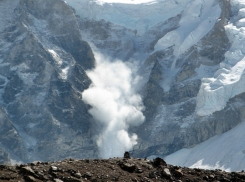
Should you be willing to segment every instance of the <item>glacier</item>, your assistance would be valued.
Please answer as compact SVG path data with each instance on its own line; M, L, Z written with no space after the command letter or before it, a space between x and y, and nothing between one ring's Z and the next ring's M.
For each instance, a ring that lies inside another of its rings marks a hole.
M175 148L175 140L183 147L197 145L192 149L184 149L166 158L167 162L178 165L185 165L189 167L216 168L220 168L226 170L238 170L244 167L242 164L235 168L235 154L239 154L238 160L243 160L243 153L244 149L237 147L233 150L227 150L224 155L218 156L212 153L219 152L219 142L225 143L224 145L220 145L223 150L236 140L242 140L236 145L243 146L242 133L243 123L235 127L240 121L235 122L236 117L229 123L222 124L222 119L216 119L233 108L233 106L226 106L228 101L239 94L245 92L244 79L245 58L244 57L244 45L245 7L245 2L241 0L230 0L232 16L227 21L226 17L222 17L224 12L221 1L211 0L185 0L181 1L151 0L136 0L132 1L112 0L66 0L76 11L80 18L93 21L105 25L109 22L113 24L111 31L110 38L106 39L108 44L117 42L122 43L121 39L126 38L137 45L129 60L138 59L145 79L143 85L147 83L151 77L152 71L155 67L156 71L152 77L159 79L160 91L158 100L165 100L156 107L155 118L151 120L149 126L142 124L141 129L150 144L146 144L139 141L141 149L147 146L160 146L157 152L163 152L165 145L171 143ZM226 53L221 51L225 59L221 58L218 63L208 57L208 48L202 48L206 46L212 46L213 42L209 39L216 34L209 33L221 27L217 27L217 23L225 21L218 26L225 26L225 34L229 39L231 46L223 47ZM146 36L150 29L156 30L157 25L166 21L170 18L179 16L181 18L175 21L177 25L160 37L154 43L152 50L142 51L145 55L139 58L140 48L150 38ZM94 40L97 36L91 37L90 33L85 31L80 31L86 41L98 42L103 45L103 38ZM179 81L177 77L181 71L191 75L185 75ZM232 139L226 144L225 140L230 137L236 132L240 132ZM119 35L124 27L125 31L129 31L122 36ZM111 57L115 56L111 52L107 52L105 47L105 52ZM172 135L180 135L180 138L168 137L166 137ZM181 100L175 101L177 93ZM234 127L230 132L220 134ZM179 127L179 131L171 129L175 127ZM143 44L138 44L137 39L141 40ZM194 66L191 68L184 65L183 64ZM154 89L154 94L150 93L150 95L157 95ZM217 136L208 140L207 139L215 135ZM113 51L118 48L112 46ZM150 64L146 64L148 57ZM184 141L184 137L188 138L188 141ZM191 92L195 89L197 94ZM191 51L196 51L193 56ZM150 86L156 86L151 82ZM183 139L183 143L177 140ZM226 159L225 156L233 156ZM207 126L202 123L208 122ZM192 125L196 128L191 130ZM190 137L196 137L194 140ZM206 140L206 143L200 143ZM207 153L201 153L202 150ZM162 59L160 55L164 55ZM152 101L152 97L148 100ZM202 51L206 53L199 53Z
M155 51L164 49L173 45L175 46L174 53L177 59L179 55L183 54L186 51L195 44L209 32L213 28L221 13L221 10L218 4L214 6L214 0L207 1L197 0L188 3L179 23L179 28L168 33L163 38L159 39L157 44L155 46ZM173 62L173 68L175 65Z
M66 0L67 3L73 7L81 18L86 18L95 20L99 20L103 19L112 23L123 26L129 29L136 30L138 35L142 35L148 30L155 25L179 14L184 10L189 3L194 0L177 0L173 1L159 0L140 0L134 1L126 0L128 1L110 0Z
M173 45L175 58L171 68L173 73L166 76L167 77L174 77L176 72L175 67L176 61L178 57L186 52L190 47L194 45L208 33L219 19L221 11L220 7L216 4L214 0L210 1L191 1L191 0L168 2L170 1L158 0L151 1L149 0L128 1L110 0L94 0L92 1L68 0L66 2L76 9L76 11L81 18L85 18L97 20L103 19L112 23L123 26L130 29L137 30L137 35L142 35L148 30L155 25L177 15L178 14L183 13L179 24L179 28L168 33L158 41L154 47L154 51L157 51L165 49ZM237 16L233 16L226 28L226 32L232 44L230 50L226 52L225 56L226 60L219 65L219 69L210 77L204 77L197 98L196 114L199 116L205 116L221 110L225 107L229 99L245 91L245 86L243 86L243 79L244 55L243 51L244 43L244 20L245 16L244 9L244 1L240 0L235 1L231 1L232 13ZM171 82L172 78L168 78L162 86L165 90L169 90ZM162 11L163 7L169 11Z
M225 54L225 60L219 64L219 68L212 77L203 78L201 87L199 92L197 96L197 101L196 114L200 116L210 115L216 111L222 110L226 105L230 98L232 98L237 95L245 92L245 87L244 83L245 79L245 48L245 27L244 20L245 16L244 12L245 2L241 0L235 0L231 2L231 8L233 16L228 24L225 28L228 36L232 45L230 49Z

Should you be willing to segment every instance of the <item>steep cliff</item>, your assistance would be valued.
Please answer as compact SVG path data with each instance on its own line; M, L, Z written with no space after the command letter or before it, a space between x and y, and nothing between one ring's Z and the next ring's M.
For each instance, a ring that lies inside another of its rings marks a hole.
M0 28L1 32L0 37L1 42L0 46L1 66L1 129L1 147L5 149L11 155L11 159L18 161L49 160L56 160L70 156L77 157L92 156L96 150L93 150L94 146L91 140L90 128L91 130L90 116L87 111L87 107L83 102L81 98L81 92L89 86L91 82L84 70L93 68L95 63L92 51L87 43L83 41L79 29L77 20L73 10L65 3L59 0L50 1L46 0L37 1L21 0L12 1L6 0L1 0L1 18L8 17L8 20L2 22Z

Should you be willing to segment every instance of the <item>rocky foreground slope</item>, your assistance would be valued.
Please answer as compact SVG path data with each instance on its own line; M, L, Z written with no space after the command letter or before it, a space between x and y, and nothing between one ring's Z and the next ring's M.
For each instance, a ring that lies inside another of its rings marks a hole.
M70 182L75 182L90 181L94 182L105 181L132 181L136 182L140 181L142 182L165 181L187 182L202 181L219 181L223 182L236 181L245 181L245 171L228 173L221 170L212 170L192 169L183 167L183 168L166 164L161 158L157 158L152 161L146 159L136 158L115 158L106 160L102 159L86 160L80 160L68 159L57 162L35 162L23 165L10 166L4 165L0 165L0 181L22 181L37 182L41 181Z

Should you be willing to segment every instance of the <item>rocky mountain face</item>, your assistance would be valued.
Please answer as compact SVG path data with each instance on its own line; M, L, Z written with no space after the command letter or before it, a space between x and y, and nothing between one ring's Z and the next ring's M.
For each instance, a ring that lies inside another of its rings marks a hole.
M5 22L1 22L0 37L1 74L0 78L1 86L1 151L2 162L7 162L10 154L11 158L17 161L50 160L57 160L68 156L85 157L93 156L96 151L95 145L91 138L91 129L90 116L87 111L87 107L81 99L81 93L84 89L88 88L91 82L87 76L84 70L93 68L95 64L93 53L90 47L86 42L82 40L77 20L73 10L64 2L59 0L50 1L44 0L39 1L19 0L10 1L8 0L0 0L1 18L9 17Z
M216 79L222 82L224 67L221 65L228 65L229 60L228 53L237 50L232 41L232 34L228 32L227 26L231 24L237 14L234 3L221 0L160 2L153 4L126 5L105 3L101 5L94 1L56 0L49 1L45 0L32 1L28 0L0 0L0 91L1 95L0 110L0 131L0 162L7 163L11 160L27 162L35 160L57 160L68 157L83 158L98 157L98 149L95 136L100 128L89 113L90 106L84 103L82 99L82 94L92 83L86 72L96 67L93 49L113 60L120 60L126 64L137 62L137 70L134 66L135 75L141 77L141 83L135 88L143 100L145 121L142 125L129 128L129 132L138 134L138 144L133 147L133 156L144 157L154 155L165 156L183 148L188 148L205 141L214 136L229 131L244 120L244 91L230 96L224 106L218 107L215 98L207 94L216 92L206 91L206 84ZM226 66L226 74L233 68ZM244 14L240 11L239 18ZM137 15L135 9L139 10ZM205 98L208 102L204 104Z

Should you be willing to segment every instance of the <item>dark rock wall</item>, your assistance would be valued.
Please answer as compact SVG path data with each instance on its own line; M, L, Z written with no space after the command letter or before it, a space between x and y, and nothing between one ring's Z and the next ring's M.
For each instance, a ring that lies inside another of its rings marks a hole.
M1 34L0 39L9 44L9 48L3 53L3 66L0 66L3 85L2 101L0 114L3 119L1 120L2 130L0 137L2 143L0 147L4 148L10 153L12 158L26 162L34 160L56 160L68 157L91 157L96 156L96 144L94 144L90 133L91 127L91 117L87 111L87 106L83 103L81 93L88 88L91 82L86 74L85 70L94 68L95 62L93 53L87 42L83 41L81 36L76 17L73 10L64 2L59 0L54 0L50 1L46 0L35 1L27 0L20 0L18 5L13 12L13 17Z

